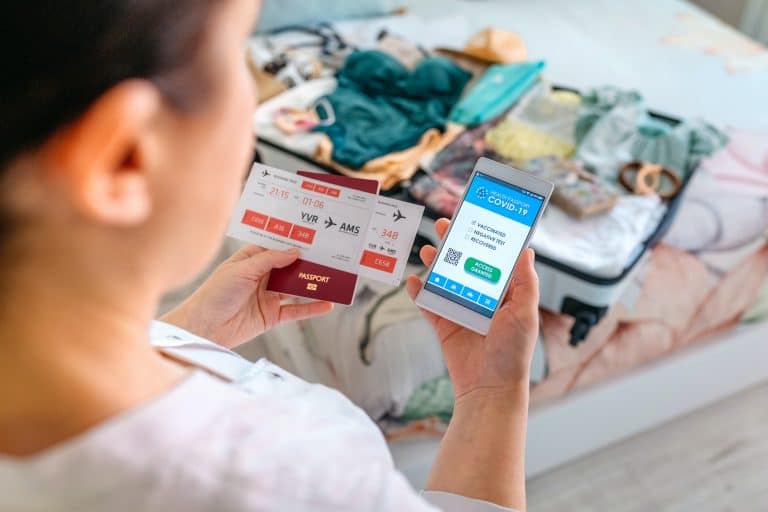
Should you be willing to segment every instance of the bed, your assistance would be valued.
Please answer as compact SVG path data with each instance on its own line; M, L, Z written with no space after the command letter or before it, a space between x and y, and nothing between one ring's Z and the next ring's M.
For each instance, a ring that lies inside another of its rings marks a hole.
M547 376L533 387L526 467L530 477L720 399L768 378L768 325L765 321L768 263L764 237L768 223L768 190L719 173L717 168L692 183L678 217L663 244L656 248L626 303L613 310L584 344L574 350L562 336L568 320L558 315L544 315ZM690 4L679 0L613 2L608 0L526 2L520 1L421 0L407 3L407 14L337 23L336 28L350 40L369 41L383 28L428 46L460 47L469 36L485 26L496 25L519 33L527 43L530 57L547 60L547 76L552 82L582 89L605 83L640 90L654 110L680 117L702 117L728 129L768 134L768 116L759 116L757 106L768 105L768 52ZM277 331L263 338L263 346L244 351L253 357L265 351L274 360L306 378L345 388L330 371L320 370L297 340L307 336L306 325ZM439 429L423 426L392 437L390 445L397 465L416 486L423 486L439 442ZM298 166L294 157L263 142L259 147L264 162L286 169ZM441 371L434 348L424 342L422 371L433 374ZM690 297L665 302L664 286L690 286ZM357 322L355 312L335 321ZM328 360L333 360L333 347L325 346ZM303 169L312 166L300 160Z

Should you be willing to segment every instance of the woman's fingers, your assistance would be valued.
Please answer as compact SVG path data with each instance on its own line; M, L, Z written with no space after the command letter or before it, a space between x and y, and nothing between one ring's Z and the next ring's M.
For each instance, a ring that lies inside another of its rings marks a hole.
M429 245L423 245L419 253L421 259L425 266L430 266L434 260L437 253L436 247ZM435 229L440 239L442 239L445 235L451 220L444 218L436 220Z
M231 262L244 260L263 252L268 250L264 248L256 245L250 245L243 247L234 253L229 259Z
M538 307L539 291L539 286L538 277L535 270L535 254L532 248L527 248L521 255L514 271L512 287L510 287L511 299L517 303L520 301L525 304L534 304Z
M414 300L418 294L420 289L422 285L422 281L415 275L408 275L406 282L406 290L410 297Z
M315 317L330 312L333 308L333 304L325 301L313 301L311 302L281 305L278 322L281 323L300 320Z
M437 252L436 248L430 245L424 245L420 250L419 255L421 259L425 266L430 266L436 256Z
M505 311L505 313L511 313L520 319L527 316L533 319L538 319L539 288L538 277L534 268L535 256L534 251L528 247L521 255L515 267L511 285L508 290L503 304L500 309ZM503 314L496 317L503 317L506 315Z
M445 218L441 218L436 221L435 225L435 229L439 238L442 240L444 237L450 224L450 219Z
M417 276L413 275L408 275L406 283L406 288L407 292L412 299L415 300L422 286L422 281ZM421 308L418 308L424 316L434 327L436 324L438 316L431 312L425 310Z
M245 272L249 278L256 279L266 274L271 270L275 268L283 268L293 263L299 256L299 249L290 249L285 251L273 250L264 250L260 252L255 252L249 257L238 262L238 265L242 265Z

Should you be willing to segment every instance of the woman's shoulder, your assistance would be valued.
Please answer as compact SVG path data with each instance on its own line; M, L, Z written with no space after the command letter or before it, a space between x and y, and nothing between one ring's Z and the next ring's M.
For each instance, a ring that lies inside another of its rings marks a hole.
M45 488L52 503L83 503L98 497L123 499L135 509L144 509L146 500L171 505L189 504L188 510L206 510L204 503L232 503L231 507L219 507L215 509L239 510L259 504L269 509L280 503L335 503L336 492L340 490L354 491L361 483L393 472L392 463L381 435L370 422L360 421L357 410L333 391L303 382L268 362L255 364L253 374L237 383L228 383L201 370L195 371L167 393L131 411L111 419L78 437L32 459L23 461L0 460L0 489L5 495L0 504L24 503L36 496L34 489ZM274 392L263 385L265 379L283 383L281 392Z
M368 418L341 395L323 386L307 383L267 361L254 363L254 369L236 383L207 382L204 388L215 395L226 396L227 406L215 408L216 414L196 419L197 427L181 449L173 450L173 461L167 460L164 480L176 481L176 485L201 489L211 482L216 483L208 489L221 500L237 500L249 507L283 509L297 503L324 505L330 510L343 509L353 497L361 504L375 497L383 484L395 474L391 458L382 435Z

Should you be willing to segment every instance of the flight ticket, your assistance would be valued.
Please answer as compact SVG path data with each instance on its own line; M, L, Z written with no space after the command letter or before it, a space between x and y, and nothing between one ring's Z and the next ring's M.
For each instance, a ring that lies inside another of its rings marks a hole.
M423 206L394 199L379 196L369 227L360 261L359 275L397 287L402 280L414 240L418 231L424 210ZM319 173L299 171L299 175L310 177L336 184L348 183L350 179L356 181L373 181Z
M293 295L346 304L351 304L359 273L395 285L400 281L421 217L420 206L377 197L378 185L371 186L371 181L311 173L293 173L255 163L229 226L228 235L270 249L299 248L300 258L287 268L272 270L268 285L269 289ZM392 229L387 222L382 222L382 215L390 216L390 221L404 225L407 216L411 229ZM371 238L375 233L378 237L374 243Z

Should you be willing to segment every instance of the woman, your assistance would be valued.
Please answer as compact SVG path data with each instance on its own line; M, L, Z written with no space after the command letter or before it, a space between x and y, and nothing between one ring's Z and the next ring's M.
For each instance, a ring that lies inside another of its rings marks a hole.
M319 315L331 309L328 303L283 304L283 297L265 289L270 270L291 264L298 254L247 247L223 264L197 292L160 322L151 322L162 293L192 278L214 254L236 199L252 149L250 123L254 94L241 54L258 6L251 0L77 0L46 2L33 0L7 5L0 26L5 78L0 89L1 240L0 383L0 510L182 510L186 511L331 510L496 510L525 508L523 458L528 392L528 367L537 329L537 283L530 251L521 258L512 288L485 339L442 318L425 314L439 335L457 397L455 411L425 492L420 496L394 469L383 438L370 420L337 392L303 382L265 361L251 364L227 350L283 322ZM427 246L420 255L427 265L435 257L435 249ZM407 290L415 296L421 282L411 275ZM445 234L447 220L437 222L438 234ZM206 371L195 364L197 358L210 362Z

